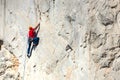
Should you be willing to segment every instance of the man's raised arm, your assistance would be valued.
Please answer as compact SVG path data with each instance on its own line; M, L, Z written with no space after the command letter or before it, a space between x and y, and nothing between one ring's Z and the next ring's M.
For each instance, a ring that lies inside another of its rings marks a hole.
M36 25L35 30L40 26L40 21L37 26Z

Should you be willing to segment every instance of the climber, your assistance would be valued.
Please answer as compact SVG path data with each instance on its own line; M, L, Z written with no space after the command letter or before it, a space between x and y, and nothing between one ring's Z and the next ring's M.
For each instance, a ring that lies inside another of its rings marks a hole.
M36 30L40 25L40 23L38 23L38 25L34 28L30 26L29 28L28 39L28 45L27 56L30 57L31 53L30 54L31 45L34 39L37 35Z

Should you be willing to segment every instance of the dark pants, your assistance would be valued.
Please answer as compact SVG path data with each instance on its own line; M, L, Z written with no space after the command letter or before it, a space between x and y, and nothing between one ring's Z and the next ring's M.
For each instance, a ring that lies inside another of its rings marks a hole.
M33 45L31 51L34 49L35 51L35 49L39 43L39 37L35 37L33 40Z
M27 55L30 55L31 48L32 40L31 38L28 38L28 46Z
M33 40L33 45L36 45L36 47L39 43L39 37L35 37Z
M36 47L39 43L39 37L35 37L34 39L29 38L28 41L28 46L27 55L30 57L32 53L32 50L36 48ZM33 45L31 44L33 43ZM32 45L32 48L31 46Z

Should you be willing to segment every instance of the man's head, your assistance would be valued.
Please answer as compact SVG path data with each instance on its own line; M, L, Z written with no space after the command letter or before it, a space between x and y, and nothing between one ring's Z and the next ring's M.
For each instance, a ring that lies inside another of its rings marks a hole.
M29 26L29 30L32 30L33 29L32 26Z

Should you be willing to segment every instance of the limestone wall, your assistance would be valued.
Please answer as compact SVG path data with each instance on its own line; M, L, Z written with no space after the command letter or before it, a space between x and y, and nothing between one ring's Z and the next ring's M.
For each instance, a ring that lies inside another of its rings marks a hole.
M6 67L4 72L0 71L0 79L7 80L9 77L12 80L69 80L119 80L119 65L120 43L120 25L119 21L120 1L118 0L111 0L107 1L103 0L0 0L0 24L1 22L0 29L0 37L4 42L4 43L0 52L1 55L7 52L8 56L14 55L15 56L14 65L16 69L14 70L11 66L8 70L6 68L10 66L6 66ZM27 41L28 27L31 26L35 27L40 20L40 30L38 34L40 38L40 42L36 49L33 52L31 57L27 59ZM7 73L11 68L13 72ZM7 64L5 60L3 60L5 65L5 63ZM9 57L8 61L12 59ZM5 58L6 56L0 56ZM4 65L1 62L0 65ZM2 66L0 69L4 69ZM12 77L9 76L12 75Z

